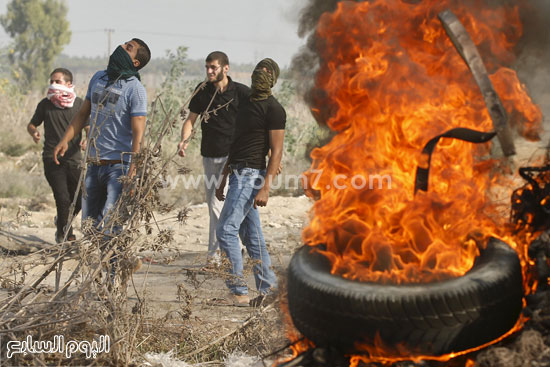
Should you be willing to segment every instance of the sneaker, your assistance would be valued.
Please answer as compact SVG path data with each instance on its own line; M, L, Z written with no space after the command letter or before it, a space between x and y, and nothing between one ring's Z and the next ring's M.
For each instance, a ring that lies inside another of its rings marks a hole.
M240 295L232 294L227 297L223 298L215 298L207 301L207 304L213 306L224 306L245 307L250 307L250 299L248 295Z
M69 234L66 239L66 242L71 242L76 241L76 236L73 234ZM58 236L58 232L56 231L55 233L56 243L59 243L57 244L64 242L63 240L63 236Z
M250 299L248 295L239 295L233 294L232 296L233 304L234 306L241 307L248 307L250 304Z

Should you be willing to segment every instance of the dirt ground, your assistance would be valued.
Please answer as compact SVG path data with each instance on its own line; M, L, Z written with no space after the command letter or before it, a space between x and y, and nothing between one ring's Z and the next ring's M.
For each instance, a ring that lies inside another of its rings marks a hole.
M176 223L176 212L156 217L160 229L170 229L174 231L174 240L171 246L158 252L137 252L143 264L134 274L128 289L130 308L138 297L147 298L148 318L161 319L171 328L177 329L183 325L192 325L193 332L207 335L213 340L237 328L249 319L254 312L258 312L257 308L220 305L220 301L229 295L224 282L224 270L202 271L206 261L209 216L207 207L205 203L189 207L189 218L182 224ZM55 206L46 204L34 206L28 200L4 199L0 204L0 256L0 264L13 261L17 257L24 256L53 245L55 229L54 224ZM266 208L260 208L264 236L271 255L274 269L279 276L282 285L287 265L294 250L301 245L301 232L307 221L311 200L304 196L298 197L271 197ZM285 330L278 302L265 311L265 316L276 330L272 330L268 343L272 343L273 351L286 343ZM77 264L74 259L64 262L61 281L67 278ZM247 279L251 297L257 296L252 273L248 270ZM28 279L39 276L44 269L40 266L26 270ZM53 272L42 284L54 288L55 278ZM257 355L263 355L271 346L258 347ZM79 239L82 235L77 222L74 231ZM182 308L187 315L182 322ZM171 359L178 360L178 355L171 355ZM150 356L152 363L159 356ZM5 291L0 291L3 299ZM243 346L242 350L251 348Z
M160 229L170 229L174 231L174 245L156 254L145 252L140 253L144 264L135 274L138 278L147 274L146 283L155 284L154 298L162 302L170 302L170 287L177 283L178 268L183 267L189 269L200 268L205 265L209 222L207 203L190 206L189 218L182 224L177 223L174 212L156 217ZM24 255L54 244L54 219L56 212L54 205L42 204L35 208L28 200L4 199L0 201L0 253L8 253L12 255ZM259 208L263 231L266 243L272 255L275 268L283 269L288 262L290 256L301 243L301 231L307 222L311 201L305 196L298 197L270 197L267 207ZM75 233L78 238L82 237L78 216L75 220Z

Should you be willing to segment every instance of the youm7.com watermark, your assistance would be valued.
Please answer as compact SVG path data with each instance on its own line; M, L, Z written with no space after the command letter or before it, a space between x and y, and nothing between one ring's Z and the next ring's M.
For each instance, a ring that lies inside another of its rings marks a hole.
M310 170L307 175L302 174L298 175L286 174L276 176L270 184L270 189L296 190L300 188L308 189L309 188L344 190L351 188L358 190L379 190L392 188L392 179L390 175L368 175L358 174L351 176L343 174L337 174L330 178L326 184L327 179L322 176L323 170ZM206 186L207 189L214 189L220 185L221 177L211 176L207 176L203 174L191 175L167 175L161 178L163 188L173 190L182 185L184 189L196 189ZM257 189L261 188L265 182L264 176L259 176L256 181L255 185ZM232 172L237 176L237 183L247 175L242 175L237 171ZM320 186L321 180L324 184Z

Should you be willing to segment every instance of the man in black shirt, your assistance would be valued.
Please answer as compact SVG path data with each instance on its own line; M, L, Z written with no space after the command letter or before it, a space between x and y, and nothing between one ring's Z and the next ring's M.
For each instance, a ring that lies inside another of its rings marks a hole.
M225 201L217 228L217 236L220 246L232 264L231 277L226 282L233 296L233 304L240 306L249 305L259 305L265 296L271 293L276 286L276 277L271 268L271 260L265 244L258 212L256 207L267 205L270 186L279 170L282 156L286 115L285 111L278 101L271 95L271 89L275 84L279 75L279 66L271 59L264 59L258 64L253 72L250 98L240 103L236 121L236 129L228 160L221 183L216 192L217 199ZM238 241L239 235L252 260L257 260L254 270L256 286L260 294L256 299L249 300L247 286L243 276L243 260ZM225 199L223 192L229 174L229 188ZM266 169L265 159L270 149L271 153Z
M190 113L183 125L182 130L181 141L178 146L180 156L184 157L191 133L198 116L202 116L201 125L202 132L201 149L205 178L206 201L209 209L210 224L207 261L211 264L219 263L219 256L218 251L219 247L215 232L221 210L223 205L215 196L215 191L220 179L222 171L225 166L234 131L236 114L241 101L248 98L250 90L247 86L233 81L227 74L229 70L229 60L225 53L218 51L214 51L207 56L205 63L207 84L200 83L196 88L201 88L191 100L189 105Z
M81 206L81 196L77 186L80 174L80 167L81 155L80 150L81 134L76 135L70 142L68 150L58 165L54 162L53 150L64 134L73 117L81 107L82 101L74 92L72 72L63 68L57 68L50 74L50 86L46 97L39 103L31 120L27 126L27 130L36 144L41 140L40 131L36 128L44 122L44 132L45 138L43 152L44 173L48 182L52 189L57 207L56 232L55 237L57 244L63 240L68 220L70 206L76 194L77 198L74 214L79 213ZM66 239L71 241L76 239L70 227Z

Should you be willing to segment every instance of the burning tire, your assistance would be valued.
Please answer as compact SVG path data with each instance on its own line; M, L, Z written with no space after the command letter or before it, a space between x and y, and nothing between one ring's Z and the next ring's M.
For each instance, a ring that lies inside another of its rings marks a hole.
M331 266L327 258L305 246L298 250L291 260L288 279L288 298L290 314L297 329L318 346L332 346L346 352L358 351L354 346L357 342L373 344L375 339L386 347L404 346L412 355L428 355L437 356L478 347L498 338L514 326L521 312L523 292L521 267L517 254L502 241L491 239L487 247L476 260L472 269L463 276L445 281L427 284L386 285L348 280L330 273Z

